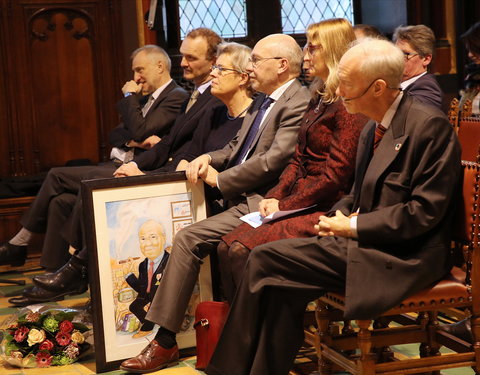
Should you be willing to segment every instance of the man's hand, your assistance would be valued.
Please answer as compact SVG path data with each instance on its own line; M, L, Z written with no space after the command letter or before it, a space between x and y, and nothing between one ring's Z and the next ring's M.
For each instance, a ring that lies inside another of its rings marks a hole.
M176 171L185 171L187 169L189 162L187 160L183 159L177 164Z
M209 167L208 165L207 172L203 174L200 174L200 176L204 181L206 183L212 187L217 187L217 177L219 173L217 170L210 166Z
M139 143L137 147L147 150L152 148L154 146L159 142L160 142L161 138L155 135L152 135L145 139L143 142Z
M141 91L142 93L143 84L138 84L133 80L129 80L131 81L127 81L122 88L122 93L125 94L128 92L139 94Z
M142 175L146 174L139 169L135 163L129 163L121 165L113 174L116 178L122 177L135 176Z
M195 184L200 176L207 176L209 164L210 164L210 157L206 154L205 154L198 157L189 163L186 169L186 174L188 181Z
M320 236L330 236L349 237L353 237L352 231L350 225L350 217L345 216L340 210L336 210L336 215L332 217L320 216L318 225L313 226L318 232Z
M263 200L259 202L259 211L262 216L267 216L275 212L279 211L279 200L278 200L274 198L269 198L271 199L263 199Z

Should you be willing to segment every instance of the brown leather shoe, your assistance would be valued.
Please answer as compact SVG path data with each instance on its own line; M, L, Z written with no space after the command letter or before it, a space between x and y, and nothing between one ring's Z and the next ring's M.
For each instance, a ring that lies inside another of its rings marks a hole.
M167 367L169 367L177 365L179 361L179 355L178 346L176 345L170 349L166 349L160 346L156 340L152 340L146 348L137 356L127 360L123 361L120 367L121 370L133 373L147 373L157 371Z

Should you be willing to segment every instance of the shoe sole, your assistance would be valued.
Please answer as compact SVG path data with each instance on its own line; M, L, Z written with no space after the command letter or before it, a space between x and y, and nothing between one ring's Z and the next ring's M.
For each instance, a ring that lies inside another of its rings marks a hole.
M131 373L141 373L139 374L155 372L163 369L175 366L179 364L179 363L178 359L177 361L170 362L167 364L161 366L155 367L157 368L147 370L137 369L125 368L127 367L120 366L120 370L125 371Z

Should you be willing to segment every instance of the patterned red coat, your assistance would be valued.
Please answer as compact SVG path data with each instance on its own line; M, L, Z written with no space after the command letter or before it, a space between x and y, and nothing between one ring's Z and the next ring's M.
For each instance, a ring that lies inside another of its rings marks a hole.
M299 237L308 237L318 235L313 226L318 223L318 218L320 214L326 211L345 194L349 192L352 183L358 139L361 131L368 119L361 115L352 115L347 113L342 102L338 100L330 105L311 103L305 115L300 129L295 153L281 176L278 184L267 193L266 198L275 198L279 200L279 210L288 210L317 205L310 209L261 226L256 229L247 224L243 224L222 238L229 245L235 241L239 241L249 249L264 243L286 238Z

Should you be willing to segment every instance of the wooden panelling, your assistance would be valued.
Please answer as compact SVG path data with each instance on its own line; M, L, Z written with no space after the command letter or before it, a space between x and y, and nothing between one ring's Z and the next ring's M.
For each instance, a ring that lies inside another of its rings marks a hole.
M0 18L0 72L2 76L0 92L0 121L7 123L0 132L9 141L0 145L6 151L0 161L1 175L22 175L35 173L60 165L71 159L88 158L95 162L105 160L108 156L107 134L119 122L114 103L119 97L119 89L124 81L121 17L121 2L110 0L0 0L1 11Z

